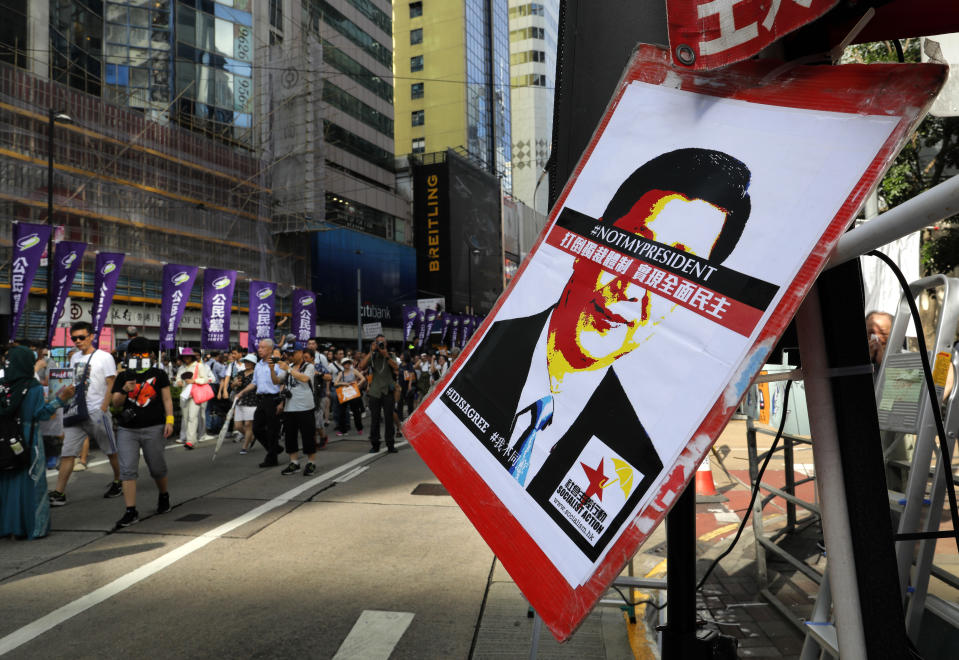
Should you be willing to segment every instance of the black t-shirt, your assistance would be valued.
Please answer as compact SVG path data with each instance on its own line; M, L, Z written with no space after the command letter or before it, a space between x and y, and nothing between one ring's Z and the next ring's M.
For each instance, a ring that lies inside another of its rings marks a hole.
M166 416L161 395L162 389L170 387L169 378L163 370L153 367L141 373L127 369L117 374L112 391L126 394L126 399L119 420L119 426L127 428L142 428L164 424ZM133 379L138 385L132 392L124 392L123 384Z

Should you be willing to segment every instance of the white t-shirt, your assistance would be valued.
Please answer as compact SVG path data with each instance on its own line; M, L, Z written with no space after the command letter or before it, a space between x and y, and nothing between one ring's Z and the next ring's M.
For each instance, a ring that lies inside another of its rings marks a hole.
M86 395L87 409L92 410L101 407L108 391L106 382L107 378L116 376L117 372L114 358L106 351L98 349L89 355L83 355L78 351L71 356L70 365L74 372L74 380L78 385L82 380L86 380Z

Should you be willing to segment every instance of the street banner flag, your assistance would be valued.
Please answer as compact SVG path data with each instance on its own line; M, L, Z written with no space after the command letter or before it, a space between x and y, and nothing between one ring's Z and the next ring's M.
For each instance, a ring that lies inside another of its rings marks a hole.
M173 350L176 346L175 338L199 270L198 266L189 266L174 264L164 264L162 271L162 290L159 345L159 350Z
M440 323L439 334L440 332L439 343L441 345L445 345L447 340L452 322L452 315L447 311L438 313L442 316L436 321ZM451 343L449 347L452 347Z
M296 338L295 343L296 348L305 348L308 340L315 335L316 323L316 296L312 291L295 289L293 293L292 313L293 317L293 332Z
M11 313L9 338L14 339L23 312L26 307L29 292L51 233L51 226L19 222L15 222L13 229L13 250L11 260Z
M224 350L229 349L230 322L233 293L236 281L236 271L208 268L204 272L204 282L201 323L201 349Z
M601 122L528 258L454 365L404 426L404 434L460 505L557 639L568 638L684 490L817 277L837 242L933 100L947 73L941 65L907 64L782 67L782 62L755 59L712 72L692 72L672 65L666 49L641 45L633 56Z
M52 310L46 343L48 347L52 345L56 327L62 315L64 306L77 272L79 271L87 244L83 242L62 241L56 244L53 267L51 291L48 300L48 304L52 304Z
M422 348L426 348L426 340L427 338L425 333L426 327L426 318L425 311L421 309L418 309L417 314L417 345Z
M403 332L403 337L404 345L408 346L415 336L415 330L418 317L418 309L416 305L402 305L401 310L402 314Z
M275 313L276 283L252 280L250 284L249 297L248 353L256 353L260 341L264 339L273 339Z
M430 340L430 336L432 332L435 320L437 316L437 311L433 309L427 309L425 312L425 323L426 325L424 334L425 338L424 344L429 344Z
M94 279L94 289L91 309L92 323L94 330L94 346L98 346L100 334L109 316L109 311L112 303L125 255L120 253L97 252L96 257Z
M460 346L459 342L460 328L462 317L461 315L451 315L450 326L450 344L451 348L459 348Z

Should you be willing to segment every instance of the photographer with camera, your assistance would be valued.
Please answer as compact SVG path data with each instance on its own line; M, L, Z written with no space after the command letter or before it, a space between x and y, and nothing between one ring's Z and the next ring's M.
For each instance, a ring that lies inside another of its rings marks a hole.
M316 472L315 455L317 450L314 408L313 380L315 375L315 368L313 364L314 352L310 349L293 348L291 363L281 359L276 366L286 374L286 389L281 393L286 400L284 408L283 423L285 438L285 448L290 457L290 463L280 474L287 476L300 472L298 434L301 439L303 453L307 455L308 461L303 471L304 476L310 476Z
M117 528L127 527L139 521L136 505L136 496L139 458L141 450L151 476L155 480L159 493L156 513L163 513L171 509L167 487L167 467L164 456L165 440L172 434L174 421L169 379L165 371L157 367L150 340L136 336L129 341L126 353L126 368L117 375L112 388L112 403L114 407L122 407L118 420L117 439L120 476L127 511L116 524Z
M381 334L375 338L370 351L361 358L358 368L362 372L368 365L373 373L367 396L371 412L370 453L378 453L380 445L380 421L382 416L385 427L385 443L389 453L397 453L394 444L394 418L393 414L394 390L397 386L398 363L388 354L386 338Z

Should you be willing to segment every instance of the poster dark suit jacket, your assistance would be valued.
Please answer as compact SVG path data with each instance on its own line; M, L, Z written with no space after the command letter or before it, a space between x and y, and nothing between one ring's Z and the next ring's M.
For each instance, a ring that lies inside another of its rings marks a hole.
M588 557L595 561L662 469L662 462L626 394L614 370L610 368L575 421L552 449L547 460L528 484L527 491ZM536 343L553 308L551 307L533 316L507 320L494 323L463 369L459 371L440 398L508 471L511 464L508 457L493 448L491 438L494 432L509 440L516 409L529 372ZM614 518L595 545L590 545L548 501L593 436L611 448L642 473L642 479L637 478L625 506ZM454 389L490 425L484 434L446 395Z

